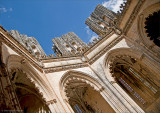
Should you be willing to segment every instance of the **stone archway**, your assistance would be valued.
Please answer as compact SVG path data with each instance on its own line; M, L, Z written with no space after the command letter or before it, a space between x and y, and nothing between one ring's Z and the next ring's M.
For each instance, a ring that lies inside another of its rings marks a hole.
M43 96L40 92L36 87L34 83L28 78L27 77L26 72L25 74L22 70L16 69L14 69L10 74L10 78L12 83L14 87L15 92L18 99L19 103L21 107L21 110L25 113L29 113L44 112L49 113L50 111Z
M15 93L20 105L23 112L46 112L48 113L52 108L47 101L52 99L52 96L49 94L52 94L50 88L47 83L44 82L44 80L34 68L23 58L19 56L15 55L10 55L7 60L7 69L9 74L9 78L11 83L14 87L12 88Z
M150 68L146 66L144 62L142 62L142 54L139 52L134 51L136 50L126 49L119 49L115 50L112 50L109 54L105 60L106 60L105 64L106 68L108 68L110 72L110 74L116 83L140 106L144 111L148 112L152 111L156 112L160 109L156 105L160 103L160 98L159 100L160 94L160 83L158 82L158 78L156 77L156 73Z
M113 113L115 112L103 97L102 98L101 92L103 89L101 85L97 83L97 81L87 75L83 73L72 71L64 75L62 79L60 84L63 91L65 97L68 101L69 104L76 113L102 113ZM62 95L63 97L63 94Z

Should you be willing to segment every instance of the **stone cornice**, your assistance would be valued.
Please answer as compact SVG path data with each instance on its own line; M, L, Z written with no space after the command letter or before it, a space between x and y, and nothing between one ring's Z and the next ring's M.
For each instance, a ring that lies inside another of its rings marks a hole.
M112 43L107 46L101 51L93 57L94 58L89 59L88 63L91 64L92 64L99 58L104 54L115 45L121 40L122 40L123 37L122 36L118 36L120 37L116 37L118 38L112 42Z
M111 32L102 38L95 44L88 49L84 54L85 57L87 55L91 52L97 47L110 37L110 36L114 34L114 31Z
M65 57L55 58L45 59L41 59L42 63L56 62L62 61L71 60L81 59L81 56L76 56L78 57L74 56L70 56L72 57Z
M88 65L87 63L82 63L78 64L66 65L54 67L46 68L44 68L44 72L47 73L49 73L61 71L72 69L80 68L85 67L89 66Z
M123 33L126 34L131 26L134 20L139 12L141 7L143 4L145 0L139 0L137 4L129 18L126 24L125 25L124 30L123 28Z

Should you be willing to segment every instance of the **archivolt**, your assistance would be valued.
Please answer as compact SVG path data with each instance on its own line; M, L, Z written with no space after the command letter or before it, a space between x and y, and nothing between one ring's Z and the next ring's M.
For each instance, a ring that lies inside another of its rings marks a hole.
M50 89L43 79L43 78L40 77L40 76L34 69L26 60L19 56L15 55L10 55L7 60L7 69L8 71L10 76L13 76L11 75L15 72L20 72L24 73L25 77L24 75L24 79L27 78L25 79L29 79L32 84L34 84L35 87L43 97L45 101L48 100L49 100L53 97L49 95L52 94Z
M143 53L129 48L117 48L119 49L115 49L109 52L106 56L104 60L104 67L109 68L109 65L113 63L114 60L118 57L124 56L132 58L136 60L136 59L140 59L139 60L143 58Z
M60 84L60 91L63 98L64 99L66 99L65 90L65 88L67 88L71 81L73 84L74 80L76 84L76 81L80 81L81 83L85 83L86 85L90 85L92 87L97 91L101 91L103 88L98 82L98 81L94 79L94 78L89 75L82 72L76 71L70 71L66 73L65 73L61 79L60 82L59 86Z
M119 65L123 64L121 65L126 65L131 67L138 71L142 71L142 70L146 73L145 76L147 76L151 79L153 79L153 81L157 84L159 84L158 79L159 81L158 77L159 75L158 71L159 72L158 68L153 62L151 58L150 60L147 56L146 57L144 53L131 49L127 48L121 48L117 49L110 51L107 55L104 60L104 65L105 71L106 73L110 73L111 77L112 76L114 72L113 71L114 66L119 64Z

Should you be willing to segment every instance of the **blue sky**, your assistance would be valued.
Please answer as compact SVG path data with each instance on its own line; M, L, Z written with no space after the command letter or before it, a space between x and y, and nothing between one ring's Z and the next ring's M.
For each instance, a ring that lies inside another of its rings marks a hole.
M5 29L10 31L11 29L18 30L21 34L25 34L30 37L32 37L31 36L36 38L44 50L47 55L52 54L53 54L52 48L52 44L53 44L51 40L55 37L60 37L60 36L69 32L75 32L83 41L87 43L95 37L97 36L85 25L85 21L90 15L98 4L101 4L107 7L116 12L119 8L119 4L122 3L122 0L0 0L0 25L2 25Z

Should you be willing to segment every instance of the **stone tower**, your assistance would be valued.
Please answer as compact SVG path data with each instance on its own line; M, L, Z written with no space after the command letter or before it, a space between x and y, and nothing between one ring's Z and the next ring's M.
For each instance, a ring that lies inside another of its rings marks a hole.
M116 18L116 13L114 13L114 12L99 4L99 6L98 4L94 11L91 15L90 18L89 16L85 22L85 24L89 26L90 29L98 35L101 35L99 36L106 34L108 31L109 33L111 29L109 29L113 27L113 24Z
M66 34L61 36L62 37L57 37L53 39L52 38L53 43L54 43L52 48L56 55L59 56L67 56L80 53L83 52L85 47L87 47L87 46L75 33L71 32L70 32Z
M15 39L24 47L33 55L36 57L42 57L46 55L42 48L38 42L34 37L27 37L27 35L21 34L16 30L11 30L10 33L13 37Z

